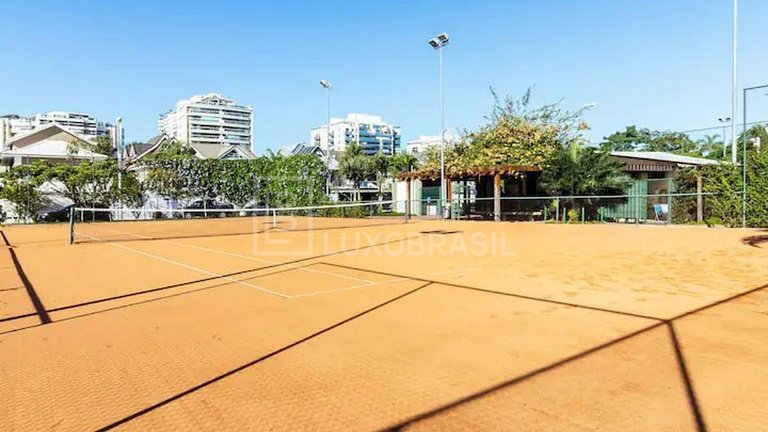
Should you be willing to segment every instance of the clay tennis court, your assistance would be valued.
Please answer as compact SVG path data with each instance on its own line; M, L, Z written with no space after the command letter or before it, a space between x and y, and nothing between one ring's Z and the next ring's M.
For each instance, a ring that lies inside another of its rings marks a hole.
M4 227L5 250L0 258L0 416L3 431L138 430L300 430L731 431L768 431L768 233L754 230L608 225L551 225L526 223L372 220L272 228L257 218L79 224L74 245L69 245L66 224Z

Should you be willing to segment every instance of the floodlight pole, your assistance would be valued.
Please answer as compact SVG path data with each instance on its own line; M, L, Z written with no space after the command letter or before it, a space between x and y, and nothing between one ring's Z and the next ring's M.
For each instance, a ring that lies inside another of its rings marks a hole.
M428 42L435 49L439 51L440 65L440 98L441 120L440 166L440 170L441 184L440 188L441 194L441 206L443 206L441 218L447 218L450 214L449 212L450 206L447 195L447 181L445 173L445 118L444 95L444 64L443 49L449 42L450 38L446 33L442 33Z
M734 165L737 163L737 134L736 130L737 124L738 82L738 78L737 74L738 70L737 56L738 50L738 0L733 0L733 10L732 61L732 107L731 124L732 128L731 132L732 148L732 156L731 160ZM747 121L743 119L744 125Z
M768 84L764 85L749 87L743 89L743 94L742 98L743 106L742 139L742 227L746 229L746 202L747 160L747 92L753 90L768 88Z
M331 161L331 139L330 120L331 98L331 93L332 85L328 82L324 80L320 81L321 86L327 90L327 110L326 137L327 141L326 150L326 161L328 173L327 172L326 187L326 193L330 198L332 180L331 179L332 175L330 163Z
M439 47L440 65L440 88L441 110L441 148L440 152L441 166L441 199L444 206L443 212L443 216L445 219L447 211L450 211L450 205L448 204L447 189L447 181L445 175L445 117L444 94L444 77L443 46Z
M326 158L328 174L327 177L327 194L330 195L331 191L332 176L331 167L331 156L332 148L330 122L331 98L331 88L330 84L327 88L327 141Z

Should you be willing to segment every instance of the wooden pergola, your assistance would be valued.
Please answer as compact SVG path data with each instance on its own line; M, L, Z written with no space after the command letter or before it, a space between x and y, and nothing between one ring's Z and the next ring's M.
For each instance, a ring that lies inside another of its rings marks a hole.
M494 220L501 221L501 182L503 177L514 177L522 173L540 172L543 170L539 167L526 165L501 165L503 166L484 167L480 167L461 169L452 168L446 171L446 196L451 196L451 181L463 181L483 177L493 177L494 211ZM398 178L406 181L406 196L409 197L406 207L406 214L409 215L411 210L410 200L411 192L411 181L416 179L423 180L427 179L432 180L436 180L440 178L440 173L432 170L401 173Z

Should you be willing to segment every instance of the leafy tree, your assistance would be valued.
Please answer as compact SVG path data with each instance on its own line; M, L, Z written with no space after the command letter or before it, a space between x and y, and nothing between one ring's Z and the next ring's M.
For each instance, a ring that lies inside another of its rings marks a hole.
M303 154L265 160L266 169L262 178L266 178L266 189L270 203L280 206L302 206L327 203L327 195L325 194L326 174L327 167L321 159L312 154Z
M568 148L564 148L559 151L547 170L542 173L541 184L550 195L569 196L623 195L631 185L631 179L625 174L621 163L611 158L608 153L581 146L574 143ZM579 202L575 199L571 199L572 209L579 209ZM591 204L591 199L586 201Z
M80 150L84 150L111 157L115 156L113 145L111 139L107 136L98 136L91 142L79 139L72 140L67 147L67 152L70 154L77 154Z
M353 143L348 145L346 151L342 157L339 164L339 170L341 174L349 179L353 184L356 196L355 200L359 201L361 196L360 190L362 182L371 178L373 172L373 168L369 157L363 153L362 148L358 143Z
M178 141L172 141L161 148L156 152L146 156L142 163L147 170L145 189L170 200L182 200L190 196L187 186L188 167L195 163L196 159L194 150Z
M683 133L666 131L664 132L655 132L652 141L642 148L645 151L652 151L667 152L685 155L697 156L700 155L697 144L687 135Z
M120 198L117 192L117 179L118 167L114 159L93 162L85 161L77 165L63 164L52 165L46 172L46 179L51 181L51 185L57 192L73 201L76 206L85 207L99 207L108 208Z
M446 171L450 174L470 173L473 169L505 165L531 165L546 168L561 148L566 147L580 139L580 133L589 127L581 120L582 110L573 112L561 109L559 102L535 108L531 106L531 94L530 89L520 98L516 99L508 97L502 102L493 90L494 108L485 125L481 126L477 131L465 133L461 141L445 148ZM440 168L439 149L431 148L426 153L427 158L423 171L439 178Z
M601 150L606 151L651 151L668 152L687 155L702 155L697 143L684 133L668 131L653 131L647 128L638 128L633 125L626 127L624 131L616 132L604 138L604 140L600 145Z
M11 167L8 171L0 173L0 199L6 200L11 206L19 222L30 220L35 220L38 213L42 208L43 204L42 194L39 189L45 179L46 165L42 163L35 163L31 165L23 165ZM4 216L0 222L6 218Z
M634 125L626 127L624 131L618 131L604 138L604 140L600 145L601 151L631 151L644 148L652 142L655 134L646 128L638 128Z
M742 166L727 163L711 165L700 168L701 172L703 192L713 194L704 196L704 206L705 220L710 224L721 224L731 227L740 227L742 223ZM768 149L761 147L760 151L751 147L747 153L746 222L748 227L768 227L768 178L765 174L768 170ZM677 223L695 222L695 197L678 197L673 200L673 220ZM696 192L696 169L688 168L678 173L675 179L675 191L690 193Z

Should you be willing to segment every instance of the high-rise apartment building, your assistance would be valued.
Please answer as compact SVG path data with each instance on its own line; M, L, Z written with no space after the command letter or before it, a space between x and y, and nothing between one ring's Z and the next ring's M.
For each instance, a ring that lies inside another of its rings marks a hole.
M438 147L441 145L443 136L437 135L422 135L417 139L413 140L406 143L406 151L413 154L420 154L426 152L429 147ZM459 141L459 138L457 134L450 131L447 131L444 138L446 146L448 146Z
M40 113L29 116L21 116L13 114L2 116L10 125L10 134L15 135L33 130L39 127L54 123L75 134L88 139L92 139L98 136L112 135L114 129L114 125L103 122L99 122L92 116L86 113L81 113L57 111Z
M376 154L380 152L386 155L394 155L399 151L401 136L400 127L384 122L380 116L354 113L350 113L344 118L331 118L330 125L330 149L335 152L343 152L349 144L356 142L360 144L365 154ZM327 123L310 131L310 144L318 146L325 152L329 147L329 137Z
M249 106L237 105L233 99L226 98L217 93L212 93L204 95L196 95L188 99L179 101L175 109L160 116L158 123L160 132L164 133L188 144L212 144L241 145L250 148L253 143L253 108Z

